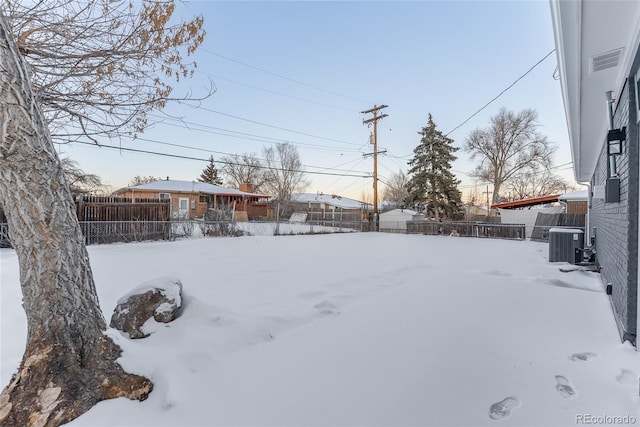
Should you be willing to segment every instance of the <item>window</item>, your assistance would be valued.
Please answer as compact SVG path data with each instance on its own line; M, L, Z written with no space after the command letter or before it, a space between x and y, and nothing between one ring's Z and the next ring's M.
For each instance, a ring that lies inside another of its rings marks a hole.
M209 196L207 195L199 195L199 203L209 203Z
M160 200L171 199L171 195L168 193L159 193L159 198Z

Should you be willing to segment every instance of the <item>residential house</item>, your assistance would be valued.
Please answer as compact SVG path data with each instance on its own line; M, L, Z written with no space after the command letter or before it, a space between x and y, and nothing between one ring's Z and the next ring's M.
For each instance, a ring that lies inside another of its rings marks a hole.
M202 218L209 209L237 212L248 219L256 217L262 217L267 215L267 196L253 193L249 184L242 185L240 190L226 188L216 185L194 181L167 180L154 181L149 183L123 188L115 192L114 195L133 199L148 198L170 199L172 216L176 219L187 219Z
M601 268L601 278L609 296L621 338L637 346L638 314L639 215L640 181L639 165L640 73L640 1L573 1L551 0L550 4L561 88L569 134L575 179L579 182L588 185L588 218L585 242L594 242L597 263Z
M325 194L319 193L296 193L292 194L291 199L285 203L280 203L280 215L286 217L294 213L303 214L306 222L314 223L323 225L334 226L341 224L356 229L361 229L363 223L368 217L368 213L372 211L372 205L353 199L333 194Z
M361 210L367 211L372 210L372 205L353 199L333 194L313 193L294 193L291 197L291 203L307 209L311 211L320 211Z

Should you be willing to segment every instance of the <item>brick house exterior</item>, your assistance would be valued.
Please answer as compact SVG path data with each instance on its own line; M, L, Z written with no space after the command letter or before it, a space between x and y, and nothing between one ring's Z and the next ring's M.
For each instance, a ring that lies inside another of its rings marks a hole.
M123 188L113 194L119 197L135 198L151 198L170 199L172 218L177 219L187 219L202 218L209 209L218 210L232 210L243 213L242 217L250 219L267 215L267 204L268 196L258 194L247 191L243 191L195 181L184 181L168 180L160 180L145 184ZM248 184L241 187L245 190L250 190L251 188Z
M640 1L573 1L551 0L551 11L562 92L569 133L576 180L588 184L588 212L587 241L593 240L596 251L596 261L601 270L602 287L607 290L621 339L633 343L637 348L638 308L639 302L638 285L639 199L640 193L639 148L640 93L638 89L640 81ZM619 147L616 141L622 141L620 150L614 149Z

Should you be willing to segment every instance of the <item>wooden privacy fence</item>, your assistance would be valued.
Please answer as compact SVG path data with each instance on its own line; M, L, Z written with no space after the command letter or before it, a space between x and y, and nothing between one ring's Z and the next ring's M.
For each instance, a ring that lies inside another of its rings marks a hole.
M150 240L169 239L172 235L170 220L171 216L171 205L169 200L159 199L152 199L91 196L80 196L75 200L76 212L86 244L93 244ZM10 243L8 227L4 213L0 210L0 247L11 247Z
M573 228L585 230L585 226L586 216L583 214L575 214L559 213L547 214L539 213L536 218L536 222L531 235L531 240L542 242L549 242L549 230L552 228Z
M158 199L88 196L81 196L76 199L76 211L85 240L86 244L99 244L119 242L128 242L150 240L159 240L171 238L171 205L169 199Z
M117 197L81 196L76 199L76 211L79 221L168 221L171 217L171 205L169 199L152 199L136 198L136 199Z
M462 237L493 238L519 240L525 240L526 237L524 224L501 224L470 222L446 221L439 222L431 221L407 221L407 233L433 235L449 235L453 234Z

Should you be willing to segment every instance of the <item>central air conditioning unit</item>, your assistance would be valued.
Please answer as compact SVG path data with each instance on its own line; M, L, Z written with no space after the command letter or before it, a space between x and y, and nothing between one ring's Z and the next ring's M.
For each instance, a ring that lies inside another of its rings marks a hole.
M582 252L580 249L584 248L584 231L579 229L565 228L551 228L549 231L549 262L565 262L575 264L582 262Z

